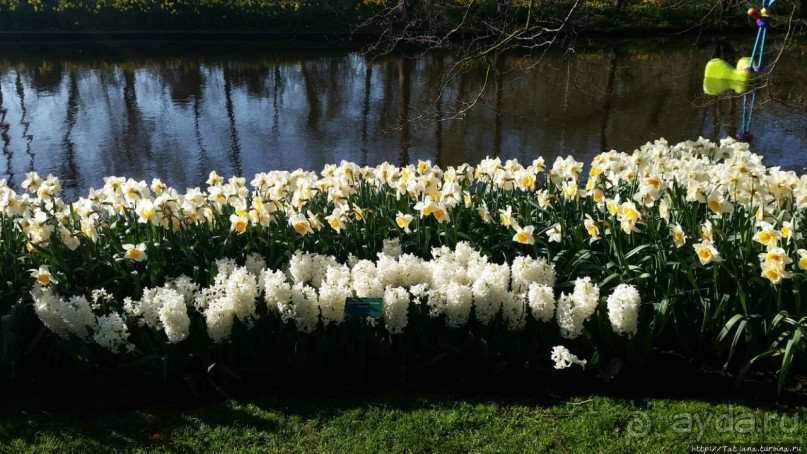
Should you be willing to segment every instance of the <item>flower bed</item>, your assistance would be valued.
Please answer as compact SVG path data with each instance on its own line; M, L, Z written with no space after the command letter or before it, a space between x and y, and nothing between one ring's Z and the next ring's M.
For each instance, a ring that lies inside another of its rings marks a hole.
M166 376L199 366L231 372L265 370L280 363L298 368L319 364L338 347L353 351L359 330L369 341L369 353L390 366L429 364L449 355L534 368L564 368L577 364L607 379L624 366L638 367L654 347L695 355L743 375L753 367L778 371L780 389L792 365L804 360L807 319L800 303L807 265L807 245L801 231L807 199L807 178L766 166L746 145L727 139L718 144L702 139L671 146L661 139L629 154L612 151L596 156L583 179L583 164L567 156L547 168L542 157L527 165L495 159L443 169L424 162L403 167L386 164L368 168L345 162L318 173L277 171L255 175L248 189L245 178L224 179L212 171L206 189L194 188L181 193L155 179L151 184L107 176L104 187L68 204L61 199L58 179L29 173L19 194L0 183L3 245L0 295L16 313L30 306L48 329L69 342L72 353L89 362L161 369ZM344 318L347 297L383 298L380 318Z

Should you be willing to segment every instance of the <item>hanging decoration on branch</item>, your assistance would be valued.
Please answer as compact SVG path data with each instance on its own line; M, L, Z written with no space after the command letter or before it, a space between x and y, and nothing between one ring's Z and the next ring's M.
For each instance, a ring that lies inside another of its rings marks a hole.
M740 58L735 66L719 58L714 58L707 63L704 75L704 93L711 95L715 95L729 90L733 90L738 93L744 93L749 81L759 75L763 68L763 58L768 27L772 26L772 18L769 14L770 8L776 0L763 0L763 8L759 10L752 8L748 11L748 15L755 20L758 30L751 56Z
M735 66L719 58L714 58L707 63L704 74L704 92L708 95L717 95L730 90L743 95L743 110L741 126L736 136L737 140L747 142L751 140L752 136L750 132L751 122L756 94L753 86L749 89L748 84L762 74L763 67L763 59L767 30L773 24L773 19L770 15L770 8L776 0L763 0L761 9L750 8L748 14L755 22L757 26L757 36L750 56L740 58Z

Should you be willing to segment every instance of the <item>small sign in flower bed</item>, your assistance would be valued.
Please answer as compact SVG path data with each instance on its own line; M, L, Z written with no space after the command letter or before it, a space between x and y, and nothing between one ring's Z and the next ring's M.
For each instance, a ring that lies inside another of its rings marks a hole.
M247 373L278 373L279 366L298 371L319 370L335 356L358 359L359 336L374 364L393 369L427 368L449 357L471 364L505 364L552 373L588 374L608 379L621 370L636 371L656 349L697 356L743 378L751 370L776 371L780 390L792 369L804 367L807 314L801 303L807 276L807 240L804 235L807 177L769 167L742 142L700 140L671 145L660 139L628 154L612 151L595 156L584 178L584 165L568 156L547 167L541 157L529 163L495 159L443 169L421 160L417 165L362 167L346 161L319 171L275 171L256 175L249 184L239 176L226 180L212 171L206 187L180 191L162 184L107 176L104 186L73 202L62 200L59 180L28 173L19 193L0 182L1 247L0 290L6 360L19 351L27 308L32 309L43 329L79 360L98 367L129 367L135 371L180 377L197 370L237 377Z

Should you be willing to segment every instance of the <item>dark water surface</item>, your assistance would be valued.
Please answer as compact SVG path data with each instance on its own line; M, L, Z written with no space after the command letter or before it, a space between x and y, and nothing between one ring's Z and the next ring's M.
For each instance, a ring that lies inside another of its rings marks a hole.
M733 63L752 44L750 35L725 41L690 37L575 43L573 52L566 47L531 55L509 54L479 64L446 83L440 81L455 63L449 54L409 52L367 60L358 46L299 42L196 42L0 43L0 177L17 189L28 171L58 175L70 197L102 185L104 176L117 175L150 181L154 176L179 189L203 185L210 171L251 177L257 172L278 169L320 170L324 164L348 160L373 165L386 161L402 165L426 158L441 165L454 165L493 156L530 161L540 154L551 162L555 156L570 154L586 162L602 150L630 151L661 136L673 143L702 136L715 140L736 133L742 118L742 98L734 93L713 97L702 94L704 64L717 53ZM765 156L765 163L802 171L807 159L807 42L785 46L766 86L758 91L752 119L752 150ZM782 50L777 36L771 35L769 62Z

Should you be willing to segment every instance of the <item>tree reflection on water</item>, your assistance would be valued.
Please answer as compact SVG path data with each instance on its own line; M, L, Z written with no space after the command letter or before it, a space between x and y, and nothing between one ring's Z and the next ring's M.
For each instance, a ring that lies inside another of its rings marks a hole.
M17 188L27 171L58 175L69 195L102 185L102 177L112 174L140 179L160 178L173 187L203 186L209 171L246 176L272 169L321 169L324 164L346 159L370 166L386 161L401 165L427 159L442 166L478 161L488 155L530 161L539 154L550 160L570 153L583 162L610 148L626 152L661 136L673 143L703 136L714 140L736 134L741 96L706 97L702 91L703 68L714 51L714 43L684 43L677 48L664 41L632 40L577 47L573 53L549 52L545 55L503 54L491 56L489 73L484 63L470 67L452 80L443 80L455 61L447 53L402 53L366 60L356 47L270 43L0 44L0 137L5 164L0 176ZM807 46L798 44L787 48L767 86L758 93L752 150L765 156L767 164L801 170L807 159L788 150L807 148L803 77Z

